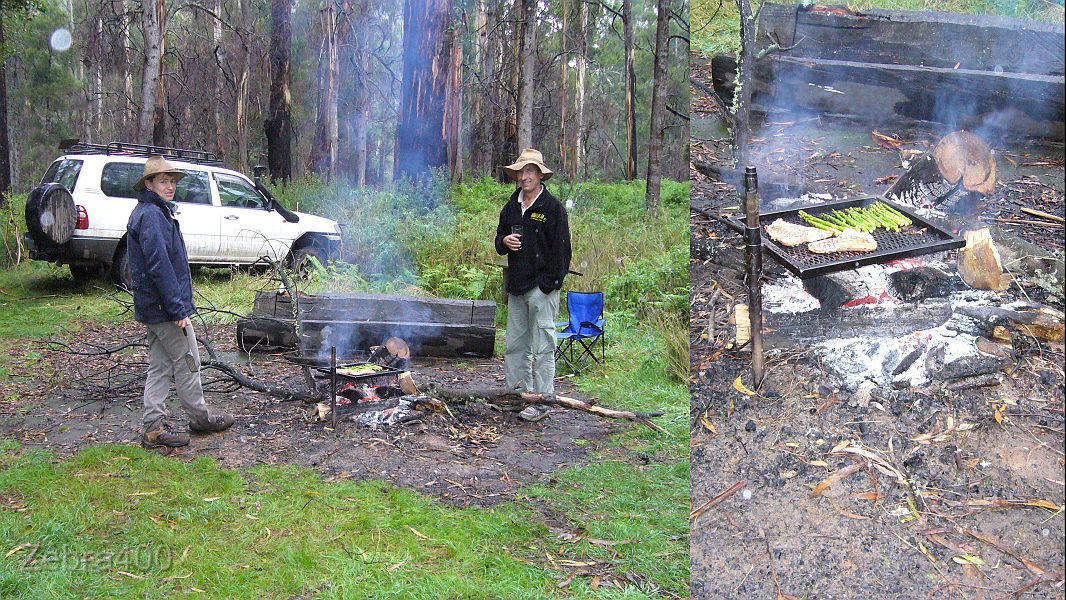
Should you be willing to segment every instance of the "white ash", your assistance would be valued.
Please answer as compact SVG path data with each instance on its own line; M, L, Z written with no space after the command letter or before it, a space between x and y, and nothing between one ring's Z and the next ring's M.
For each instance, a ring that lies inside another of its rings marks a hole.
M821 305L818 299L807 292L800 278L789 275L779 280L763 286L763 309L769 313L785 313L792 314L806 312L819 309Z
M880 386L915 387L927 384L931 379L926 365L929 352L943 347L945 363L980 355L976 345L977 337L967 332L959 322L970 318L956 313L946 322L935 328L918 331L904 337L854 337L823 341L813 347L823 356L823 365L840 380L841 387L856 391L865 381L872 381ZM959 306L994 306L998 297L995 293L969 290L951 294L948 299L953 309ZM911 359L910 365L893 375L903 357ZM885 309L886 318L890 318L891 305L879 305ZM916 357L910 354L916 351L920 352Z
M396 423L411 413L415 404L420 397L418 396L405 396L398 399L398 405L387 409L370 411L358 414L352 417L352 421L369 428L372 430L377 430Z

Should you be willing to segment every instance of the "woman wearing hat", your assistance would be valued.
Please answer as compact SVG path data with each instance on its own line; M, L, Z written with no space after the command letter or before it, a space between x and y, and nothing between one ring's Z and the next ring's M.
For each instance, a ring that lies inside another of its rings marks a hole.
M190 318L194 312L191 276L184 241L171 207L177 183L185 174L160 156L154 156L146 160L143 177L135 184L139 200L129 219L127 227L127 246L134 300L134 319L146 324L149 349L149 365L145 384L142 445L149 448L186 446L189 442L189 434L173 430L167 421L166 398L173 382L189 421L190 430L200 432L219 432L232 425L234 419L227 414L210 412L205 404L200 377L200 358Z
M524 149L514 164L503 167L509 177L517 182L518 187L501 211L495 241L497 253L508 256L509 273L507 283L508 311L505 360L506 382L509 389L521 389L550 397L554 395L555 357L555 322L563 280L569 269L571 254L571 243L566 210L542 183L554 174L544 163L541 152L533 149ZM518 417L528 421L539 421L549 414L545 405L530 405Z

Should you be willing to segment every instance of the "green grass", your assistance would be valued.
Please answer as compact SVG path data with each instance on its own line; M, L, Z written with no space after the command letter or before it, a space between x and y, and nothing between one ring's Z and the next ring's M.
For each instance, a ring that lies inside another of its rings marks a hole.
M863 0L843 3L853 10L866 10L874 8L894 10L953 12L980 15L1009 17L1057 23L1064 22L1064 10L1062 4L1046 0ZM691 11L692 45L693 49L708 55L720 53L736 53L739 46L739 24L735 0L692 0ZM758 3L752 1L753 11Z
M490 509L455 509L416 493L379 482L327 481L309 470L295 467L260 467L238 472L222 468L212 459L181 461L125 446L95 445L66 460L5 441L0 447L0 500L16 510L0 510L0 555L22 548L0 560L0 596L150 596L204 589L213 597L287 597L312 591L325 597L555 598L557 582L566 574L546 559L613 562L618 573L636 572L675 594L684 595L688 577L688 529L687 389L667 377L660 341L636 328L622 332L604 372L580 380L580 386L609 405L667 412L658 422L672 432L670 438L640 427L612 438L587 466L557 471L550 481L525 488L515 501ZM569 530L619 545L561 542L541 521L546 510L570 523ZM594 591L579 577L566 590L575 597L612 597L620 592ZM646 597L630 588L624 597Z
M576 204L571 212L576 267L587 275L568 279L570 289L608 289L609 363L575 378L577 385L607 406L666 412L655 421L670 431L669 437L638 425L604 441L575 440L593 454L588 465L562 469L519 491L515 500L491 509L456 509L416 492L373 481L328 481L309 469L288 466L232 470L206 458L183 462L124 446L94 445L67 459L0 440L0 597L158 596L206 591L209 597L241 597L614 598L650 597L638 588L592 590L590 579L577 577L564 590L557 585L566 575L565 561L609 562L617 574L633 573L674 596L688 593L688 390L672 365L686 351L667 336L687 309L687 184L666 183L661 216L645 216L641 184L555 184L555 192ZM496 258L491 243L497 214L510 188L485 180L462 186L436 208L418 207L415 196L401 189L372 194L332 191L315 182L301 182L286 191L286 202L354 218L391 214L374 224L397 242L378 248L359 241L362 231L345 227L347 262L328 267L307 290L360 289L492 298L499 294L499 270L481 263ZM66 269L35 262L0 270L0 339L8 343L65 335L87 323L108 324L130 319L110 297L110 285L76 286ZM199 304L246 314L256 289L271 287L267 277L207 269L193 278ZM573 542L559 539L548 523L591 538ZM232 322L232 314L207 313L210 322Z

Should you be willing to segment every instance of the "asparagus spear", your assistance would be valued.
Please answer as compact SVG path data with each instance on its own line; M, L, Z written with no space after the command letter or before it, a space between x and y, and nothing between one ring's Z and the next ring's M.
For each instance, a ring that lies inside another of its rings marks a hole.
M844 227L828 221L823 220L808 213L802 210L797 214L806 222L812 226L820 229L832 231L842 231Z

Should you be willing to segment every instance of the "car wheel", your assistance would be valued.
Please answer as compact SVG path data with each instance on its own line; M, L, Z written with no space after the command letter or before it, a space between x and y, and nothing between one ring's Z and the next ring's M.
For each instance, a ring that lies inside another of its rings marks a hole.
M133 282L129 264L127 248L124 243L116 252L112 265L110 274L112 282L116 285L127 290L132 291Z
M297 249L293 255L292 264L292 268L300 279L307 280L316 270L315 259L321 265L325 266L327 259L325 253L318 246L310 245Z
M93 280L99 276L101 272L101 268L99 264L87 265L80 265L70 264L68 266L74 280L78 283L85 283Z
M32 190L27 200L25 212L27 227L35 242L43 246L59 246L69 241L73 235L77 222L77 210L71 195L63 186L57 183L47 183Z

